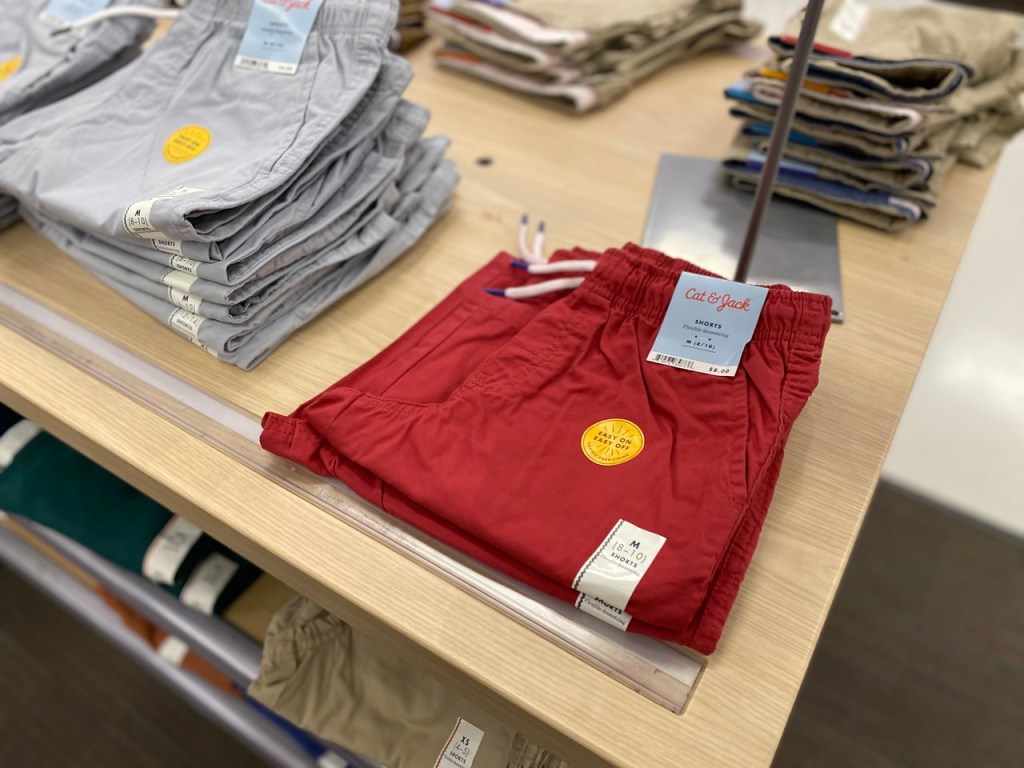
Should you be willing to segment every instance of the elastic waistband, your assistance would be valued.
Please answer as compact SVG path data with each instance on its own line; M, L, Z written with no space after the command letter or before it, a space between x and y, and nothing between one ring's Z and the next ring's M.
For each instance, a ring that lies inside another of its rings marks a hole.
M628 244L620 249L609 249L597 259L597 267L576 290L577 294L608 305L610 309L626 314L645 316L659 322L666 312L680 275L684 272L719 278L720 276L680 259L671 258L660 252L633 244ZM831 324L831 298L823 295L795 291L784 285L767 286L769 292L753 338L787 337L821 346Z
M347 37L366 35L387 41L397 20L398 0L325 0L318 12L312 31L324 35ZM264 2L264 0L198 0L187 5L182 14L203 25L211 22L247 23L254 2ZM277 0L269 4L298 7L308 0Z

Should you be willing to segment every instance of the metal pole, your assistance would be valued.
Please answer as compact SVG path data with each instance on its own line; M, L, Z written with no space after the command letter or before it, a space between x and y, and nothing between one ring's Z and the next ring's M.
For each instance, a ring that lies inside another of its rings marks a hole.
M783 148L787 140L800 93L807 71L814 39L821 16L824 0L809 0L792 60L782 101L777 110L769 147L761 173L748 226L734 279L738 282L746 282L753 254L757 244L765 215L777 177Z

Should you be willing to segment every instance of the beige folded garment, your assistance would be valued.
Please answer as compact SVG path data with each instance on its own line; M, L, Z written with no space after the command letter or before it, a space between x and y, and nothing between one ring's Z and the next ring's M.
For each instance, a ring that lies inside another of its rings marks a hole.
M452 0L451 11L456 14L480 22L509 37L552 49L573 62L584 61L603 48L642 47L686 24L688 20L706 14L741 10L742 0L642 0L636 3L618 3L600 0L513 0L500 7L478 0Z
M918 132L928 134L950 123L959 122L972 115L994 110L1003 113L1013 113L1024 89L1024 51L1015 51L1004 69L984 82L957 89L947 97L925 104L905 105L879 99L821 93L812 87L803 89L798 106L798 114L848 125L874 133L896 135ZM753 77L755 96L775 104L780 102L786 82L766 77ZM765 64L765 70L772 71L781 63L776 61Z
M310 732L392 768L430 768L445 750L460 719L483 731L472 768L569 768L565 763L523 737L482 709L396 657L388 648L355 632L352 628L307 599L297 597L276 614L267 633L259 678L251 686L248 694L267 707Z
M436 61L441 66L471 75L534 97L544 103L574 112L587 112L605 105L621 97L639 82L669 65L709 49L749 39L760 31L760 24L740 19L733 12L708 18L709 26L695 25L668 38L651 51L640 51L612 63L613 71L553 81L532 76L490 62L477 55L444 48L435 52ZM722 23L726 17L733 20Z
M1017 40L1024 29L1024 17L1018 14L977 9L943 3L930 3L897 8L889 8L856 0L826 0L815 43L853 54L856 59L835 59L827 65L839 72L871 73L895 83L894 77L904 78L920 86L929 81L940 83L964 67L970 68L972 82L981 83L1005 70L1014 54ZM787 22L783 36L791 39L798 35L804 16L802 10ZM782 55L788 55L792 47L773 40L773 48ZM904 67L893 70L887 63L903 63ZM827 63L816 54L814 64Z

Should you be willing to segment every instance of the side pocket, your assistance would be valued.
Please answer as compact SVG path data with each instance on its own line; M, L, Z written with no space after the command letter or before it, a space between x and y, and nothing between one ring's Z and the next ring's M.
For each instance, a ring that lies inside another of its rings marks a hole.
M749 450L751 431L750 389L751 385L745 369L741 366L735 377L731 393L738 422L729 469L730 473L729 479L734 502L740 510L746 505L750 492L749 476L750 472L750 459Z
M748 501L760 483L766 469L782 444L787 430L783 405L786 391L789 386L790 371L787 339L776 338L750 342L741 369L746 381L743 394L747 417L747 435L742 449L744 454L743 501Z

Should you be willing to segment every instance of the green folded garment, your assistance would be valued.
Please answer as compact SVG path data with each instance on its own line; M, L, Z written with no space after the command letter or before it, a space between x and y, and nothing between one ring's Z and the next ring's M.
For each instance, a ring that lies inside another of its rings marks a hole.
M67 536L108 560L135 573L142 573L144 559L150 546L173 517L170 511L49 434L40 431L33 436L29 423L12 418L10 410L0 406L0 456L7 454L7 461L0 459L0 510L23 516ZM218 584L213 612L221 612L260 574L259 569L204 533L196 540L173 573L173 583L161 585L178 596L200 564L213 555L220 555L238 565L231 576Z

